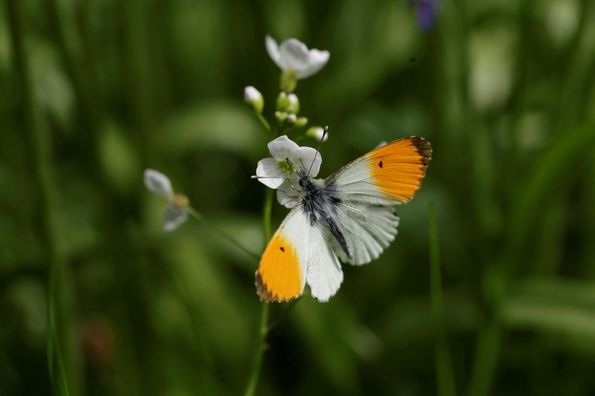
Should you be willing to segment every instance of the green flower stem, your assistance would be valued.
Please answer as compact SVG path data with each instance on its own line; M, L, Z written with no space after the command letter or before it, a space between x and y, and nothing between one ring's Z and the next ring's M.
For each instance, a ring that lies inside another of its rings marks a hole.
M243 252L256 262L259 262L260 256L241 245L240 243L228 234L208 221L208 220L192 207L188 207L187 210L191 217L214 230L223 239L224 239L234 246L239 250Z
M442 285L438 236L435 208L434 202L431 202L429 209L429 233L430 263L431 267L430 276L430 288L432 312L433 317L436 328L435 335L435 358L437 381L438 396L452 396L456 395L456 388L454 378L450 353L446 338L444 323Z
M295 72L291 71L283 71L280 78L280 86L282 91L287 93L291 93L292 92L296 89L297 85L297 76Z
M266 130L272 133L272 129L270 124L262 114L260 113L255 112L255 113L257 116L257 117Z
M54 394L63 395L70 395L69 387L57 330L57 311L59 283L63 264L58 256L55 226L52 184L49 136L43 125L34 97L32 78L28 56L25 46L23 8L23 2L18 0L7 0L8 16L11 33L13 52L13 57L22 89L22 106L24 123L27 134L31 157L34 165L34 178L39 196L39 204L38 213L41 220L41 233L40 237L49 266L47 310L48 318L47 350L48 368Z
M269 304L265 302L262 302L261 314L259 328L259 337L256 351L255 352L252 371L244 393L245 396L252 396L255 394L259 379L264 352L266 348L266 339L270 329L268 326L269 308ZM264 205L263 206L263 230L265 241L269 241L272 235L271 226L271 218L273 198L273 189L266 189Z
M265 201L263 207L263 226L264 240L267 241L272 237L271 223L271 219L273 198L273 190L267 188L265 195Z
M270 332L283 322L285 319L301 299L302 298L297 298L288 303L284 310L268 327L268 331Z
M251 396L255 395L256 390L258 383L262 365L263 355L266 348L266 340L269 330L268 326L269 308L269 304L265 302L262 302L261 317L259 328L259 340L255 354L252 372L250 376L248 384L244 393L245 396Z

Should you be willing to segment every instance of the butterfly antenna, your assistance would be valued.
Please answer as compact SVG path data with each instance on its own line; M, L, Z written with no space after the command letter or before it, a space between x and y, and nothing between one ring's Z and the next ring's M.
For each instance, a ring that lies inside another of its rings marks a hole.
M325 126L318 146L314 157L309 167L307 174L309 176L312 168L318 155L319 155L319 151L324 141L326 136L328 133L328 126Z

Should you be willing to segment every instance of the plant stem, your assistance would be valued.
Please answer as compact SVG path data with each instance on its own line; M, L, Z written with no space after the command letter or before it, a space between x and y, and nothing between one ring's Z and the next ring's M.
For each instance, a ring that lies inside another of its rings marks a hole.
M269 304L263 301L262 303L261 317L259 327L259 340L256 352L255 353L253 367L248 384L244 393L245 396L251 396L255 395L256 390L258 383L262 365L263 355L267 345L265 344L269 329L267 325L269 313Z
M442 293L440 259L437 224L434 202L431 202L429 209L429 227L430 261L431 268L430 275L430 289L432 311L434 322L437 328L435 332L435 358L437 382L438 396L452 396L456 395L456 389L450 353L446 339L444 324L443 304Z
M264 352L266 348L266 339L270 329L268 326L269 308L269 304L265 302L262 302L261 314L259 328L259 337L256 351L255 352L252 371L243 396L252 396L255 394L259 379ZM273 196L273 190L267 188L263 208L263 230L265 241L267 241L272 237L271 228L271 219Z
M288 303L283 312L273 321L269 324L268 331L270 332L278 326L289 314L301 299L302 298L297 298Z
M209 227L216 231L222 239L224 239L241 251L257 262L259 261L260 257L255 253L246 248L238 242L231 236L222 230L211 223L203 216L197 211L194 208L188 207L187 210L190 215L196 220Z
M267 188L265 195L265 200L263 208L263 228L264 240L267 241L272 237L271 222L272 207L273 197L273 190Z
M271 127L269 123L263 115L259 113L256 113L257 117L261 123L265 128L268 131L272 133L272 131Z
M32 78L28 56L25 46L24 32L23 3L18 0L7 0L7 4L15 66L19 76L22 89L22 101L23 119L29 140L30 154L34 166L33 171L39 197L38 215L41 220L40 237L43 244L44 252L48 259L49 269L47 308L48 322L47 347L48 370L52 385L55 394L66 395L70 394L57 329L57 295L59 278L61 274L61 261L58 257L53 209L53 199L49 136L43 125L34 97Z

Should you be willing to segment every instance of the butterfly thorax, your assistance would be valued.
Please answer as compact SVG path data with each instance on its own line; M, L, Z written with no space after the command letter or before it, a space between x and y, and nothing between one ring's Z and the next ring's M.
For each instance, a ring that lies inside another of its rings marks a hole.
M345 253L350 259L351 253L347 245L346 239L336 220L337 212L337 205L342 202L334 182L330 182L310 178L306 172L298 172L299 178L299 185L302 189L303 196L302 201L302 207L304 212L309 220L311 227L320 224L334 237Z

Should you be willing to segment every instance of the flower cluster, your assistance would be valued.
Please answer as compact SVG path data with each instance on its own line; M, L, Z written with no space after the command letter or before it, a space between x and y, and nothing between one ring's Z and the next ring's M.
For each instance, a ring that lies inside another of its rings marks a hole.
M300 129L304 136L319 141L326 141L328 137L327 129L317 126L312 126L303 132L308 123L308 118L299 115L300 111L300 102L298 96L294 93L298 80L306 78L311 76L323 68L329 60L329 52L315 49L309 49L305 44L294 38L286 40L279 45L272 37L266 35L265 44L270 57L282 71L280 85L281 91L276 99L275 119L277 123L277 131L292 132ZM299 184L299 176L298 171L306 173L311 177L315 177L318 173L322 161L320 153L314 148L300 146L284 134L270 142L268 146L271 157L263 159L258 162L255 178L270 188L277 190L277 198L280 204L288 208L295 207L301 198L302 190ZM266 127L270 130L270 124L263 118L264 101L262 95L253 86L247 86L244 93L245 100L255 112Z
M328 137L327 129L319 126L312 126L306 129L309 118L300 115L300 101L295 91L298 81L310 77L322 69L328 61L330 56L328 51L308 48L305 44L294 38L283 41L280 45L270 36L266 36L265 43L269 56L281 70L280 91L275 103L276 132L301 132L305 137L318 141L326 141ZM312 178L318 174L322 160L319 152L311 147L301 147L287 136L283 135L276 138L267 145L271 156L258 162L255 177L266 186L277 190L277 198L280 204L288 208L294 207L299 201L302 193L299 181L298 171L307 173ZM144 183L148 190L167 201L163 219L163 230L173 231L188 219L189 215L199 216L189 205L189 199L184 194L175 194L168 177L152 168L144 171ZM267 129L273 132L271 125L264 117L265 102L262 94L254 86L247 86L244 91L244 99Z
M323 68L329 60L330 55L328 51L309 49L305 44L294 38L283 41L280 45L270 36L266 36L265 43L268 52L271 58L282 70L280 84L281 90L276 100L274 115L278 131L300 130L306 128L309 121L307 117L300 115L300 101L295 91L298 81L311 76ZM253 86L247 86L244 91L244 100L252 109L267 129L271 129L270 125L262 115L265 105L262 94ZM322 127L314 126L308 129L304 136L318 140L322 138Z

